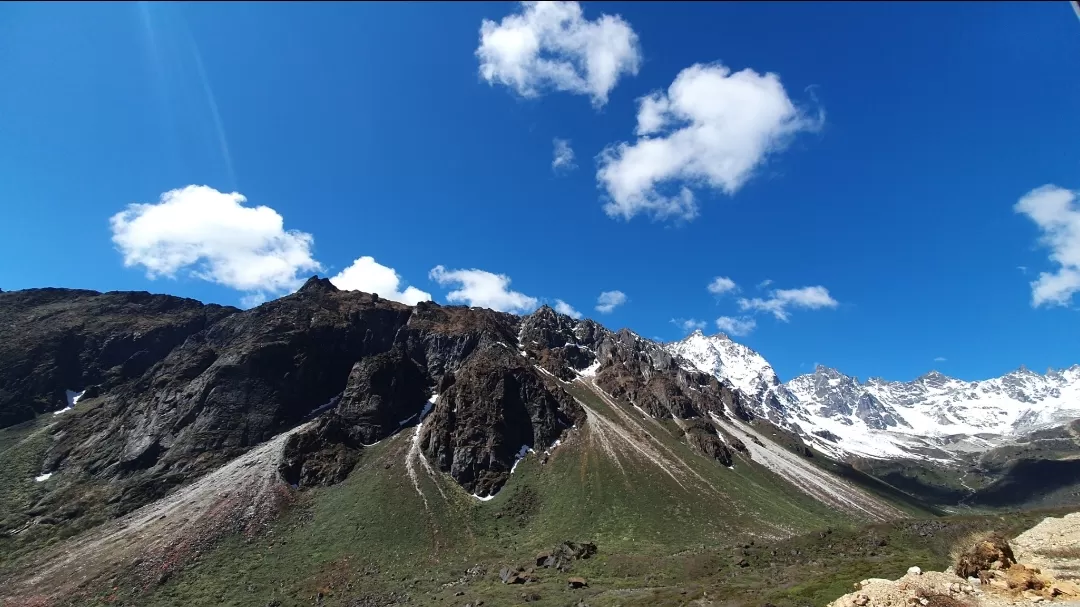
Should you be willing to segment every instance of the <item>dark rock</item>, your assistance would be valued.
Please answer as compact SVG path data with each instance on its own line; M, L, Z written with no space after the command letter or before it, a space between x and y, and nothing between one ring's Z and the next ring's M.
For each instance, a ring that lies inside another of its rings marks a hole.
M334 415L319 419L314 427L290 436L285 446L279 470L286 483L298 487L325 486L335 484L345 479L360 458L362 445L345 426L340 416Z
M732 452L717 435L717 431L711 423L699 418L688 422L684 430L685 436L689 444L696 450L708 457L717 461L725 466L732 466L733 456Z
M138 376L165 357L189 337L239 310L177 297L139 292L100 293L93 291L47 288L0 293L0 396L0 428L26 421L39 414L64 408L68 404L67 391L79 392L92 385L95 392L84 394L84 398L96 397L123 382Z
M544 552L537 555L537 566L556 569L564 572L569 569L573 561L581 559L587 559L596 554L598 546L591 542L571 542L567 541L560 544L550 551Z
M586 420L584 412L574 399L559 386L536 371L518 354L502 343L488 342L482 345L453 373L454 383L442 392L421 433L420 444L422 452L442 470L447 472L470 493L489 495L498 491L507 479L517 455L523 446L539 451L546 449L567 429Z
M500 568L500 578L503 584L524 584L528 582L533 582L537 581L531 571L527 571L520 567L515 569L507 567Z
M429 380L425 372L418 363L407 356L403 345L397 344L391 351L367 357L354 364L347 380L344 391L335 411L357 440L367 444L373 443L397 431L404 425L416 425L427 402L429 393L428 384Z

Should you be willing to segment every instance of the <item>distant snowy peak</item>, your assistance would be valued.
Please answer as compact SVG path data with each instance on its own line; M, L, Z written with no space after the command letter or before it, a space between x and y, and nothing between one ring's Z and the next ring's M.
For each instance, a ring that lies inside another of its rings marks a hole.
M765 358L751 348L732 340L722 332L707 337L699 329L680 341L668 344L664 347L672 356L683 359L689 367L728 382L749 399L748 406L757 415L783 426L793 427L791 421L797 414L793 407L798 405L797 401L780 381L774 370Z
M681 341L668 344L667 348L671 355L680 356L690 362L698 370L729 381L738 389L749 396L760 398L773 387L780 385L780 381L772 367L760 354L748 347L732 340L722 332L708 337L698 329Z
M665 345L668 352L696 369L727 381L749 398L749 406L757 415L796 431L814 445L833 456L894 457L922 457L929 451L941 453L957 447L956 437L980 437L962 443L966 449L989 448L986 437L998 442L1080 418L1080 365L1040 374L1023 367L997 378L981 381L963 381L933 370L909 382L889 381L877 377L865 381L819 364L812 373L801 375L783 384L764 356L722 334L707 336L697 330L683 340Z
M934 446L941 448L950 443L949 437L995 437L1004 441L1044 428L1060 425L1080 417L1080 365L1040 375L1023 367L1000 377L982 381L963 381L932 371L909 382L888 381L877 378L862 382L831 369L819 366L814 373L796 377L785 385L798 402L797 408L809 415L798 424L815 441L828 436L832 451L871 457L902 454L913 458L921 447Z

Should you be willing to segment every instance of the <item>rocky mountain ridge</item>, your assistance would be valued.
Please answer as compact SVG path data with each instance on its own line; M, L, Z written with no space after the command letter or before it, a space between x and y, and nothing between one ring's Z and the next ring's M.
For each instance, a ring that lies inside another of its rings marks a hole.
M820 364L813 373L801 375L783 383L762 355L722 334L706 336L699 331L666 346L670 352L687 360L695 368L731 382L753 398L750 405L755 414L796 431L816 447L835 457L855 456L874 458L948 458L948 453L982 451L1043 429L1061 426L1080 417L1080 365L1042 375L1022 367L999 378L971 382L953 379L934 370L910 382L887 381L877 378L862 381Z
M258 445L304 423L308 425L288 438L281 467L282 476L296 487L331 484L345 479L365 448L408 427L415 428L413 459L446 473L470 493L482 498L498 492L523 452L549 450L569 429L583 425L586 411L561 383L581 376L657 419L725 417L731 412L749 417L738 392L726 383L679 363L663 348L626 330L612 332L590 320L574 320L545 306L525 317L481 309L422 302L413 308L361 292L337 290L327 279L314 277L295 293L244 312L166 296L45 289L1 293L0 307L8 321L0 329L0 417L8 426L38 414L54 413L39 474L52 487L27 516L57 516L64 520L96 511L117 517L219 467ZM684 431L703 455L730 465L733 450L710 424L690 423ZM100 487L94 492L67 490L76 480ZM21 525L27 517L12 517L6 525ZM79 394L79 408L71 409L71 394Z

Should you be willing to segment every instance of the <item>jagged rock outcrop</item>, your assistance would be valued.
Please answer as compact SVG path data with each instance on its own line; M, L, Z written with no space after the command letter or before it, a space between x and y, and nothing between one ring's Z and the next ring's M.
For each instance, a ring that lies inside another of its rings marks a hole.
M730 466L733 446L719 437L708 416L749 416L738 390L706 373L694 371L662 347L627 330L612 332L592 321L572 319L545 306L525 317L490 310L425 302L412 307L360 292L339 290L325 278L312 277L296 293L245 311L163 296L54 290L2 294L0 306L13 311L16 327L36 328L44 345L25 361L7 344L0 344L0 389L10 412L57 409L65 403L49 401L64 390L89 388L77 408L58 417L50 429L41 473L65 478L34 507L38 516L62 510L121 515L209 472L265 441L305 424L285 441L278 471L287 482L299 488L341 482L364 456L366 446L421 423L415 441L419 454L474 495L489 496L502 487L523 451L547 451L569 428L585 424L585 411L561 384L582 377L656 417L688 420L686 439L705 456ZM71 493L61 489L73 483L93 483L97 490ZM40 368L37 379L23 378Z
M453 373L452 380L444 380L435 408L426 419L420 439L421 449L427 457L473 494L486 495L496 492L506 480L517 455L523 449L545 450L567 429L586 420L584 411L562 388L536 371L525 358L503 343L487 343Z
M683 428L684 435L689 444L704 455L726 466L731 466L733 461L733 452L718 435L715 427L702 419L696 419ZM745 446L740 443L741 450L745 450Z
M198 475L301 422L308 414L342 392L354 362L389 350L411 312L407 306L373 298L369 294L338 292L329 282L312 279L293 295L224 318L182 344L140 378L100 395L100 411L93 415L69 415L61 419L48 453L46 468L69 467L99 478L119 478L150 468Z
M98 293L94 291L45 288L0 293L0 386L0 428L26 421L38 414L58 410L68 405L67 391L80 392L90 387L99 393L141 375L189 337L239 310L177 297L139 292Z

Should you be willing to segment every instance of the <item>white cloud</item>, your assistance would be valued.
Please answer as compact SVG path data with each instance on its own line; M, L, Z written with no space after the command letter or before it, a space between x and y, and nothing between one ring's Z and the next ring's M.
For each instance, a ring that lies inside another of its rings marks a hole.
M721 295L730 292L736 291L738 288L735 282L731 278L717 276L711 281L707 287L707 290L714 295Z
M510 289L511 280L508 276L475 269L447 270L440 264L430 271L429 277L442 285L458 285L457 289L450 292L447 296L447 301L453 303L466 303L470 306L488 308L499 311L510 312L529 312L538 307L538 299Z
M554 308L556 312L569 316L574 319L578 319L582 318L583 314L572 307L571 305L560 299L556 299Z
M760 289L764 289L771 285L774 281L771 279L766 279L757 284L757 288Z
M697 330L703 330L706 325L705 321L694 319L676 319L674 318L669 321L674 324L685 332L688 333Z
M244 296L240 299L241 308L248 309L258 306L265 302L267 298L265 293L259 292L255 292Z
M1050 251L1049 260L1058 266L1054 273L1041 272L1037 280L1031 283L1032 291L1032 306L1037 307L1043 305L1068 305L1076 292L1080 290L1080 208L1077 204L1077 193L1054 185L1045 185L1029 192L1016 203L1014 210L1029 217L1041 230L1039 242Z
M716 319L716 325L720 331L732 336L744 336L749 334L756 326L756 321L751 317L737 317L722 316Z
M594 106L599 107L606 103L610 92L623 74L636 75L641 61L641 53L636 34L628 23L618 16L604 15L593 21L585 20L578 2L521 2L521 13L508 15L499 23L484 19L480 29L480 45L476 51L481 77L490 84L504 84L525 97L536 97L551 89L590 96Z
M837 301L833 299L826 288L822 286L811 286L796 289L776 290L771 291L769 299L755 298L750 299L742 298L737 302L741 310L767 312L772 314L778 319L784 321L789 320L788 308L818 309L825 308L834 308L839 305Z
M552 164L552 171L562 170L569 171L576 168L574 151L570 146L570 141L554 137L553 141L554 149Z
M363 256L355 260L352 264L329 280L339 289L361 291L378 294L382 298L410 305L414 305L422 301L431 301L431 294L411 286L406 287L403 292L399 290L402 282L401 278L394 269L377 263L372 256Z
M603 210L610 216L629 219L640 213L650 214L657 219L674 218L690 220L697 216L697 205L692 188L712 188L733 196L753 175L754 170L772 154L783 150L797 132L819 129L823 117L810 118L790 100L776 73L759 74L748 68L733 74L724 64L694 64L680 72L666 93L656 92L640 99L635 142L610 146L601 153L597 179L609 196Z
M619 290L602 292L598 297L595 309L599 312L604 314L612 312L615 308L625 303L628 297Z
M933 358L934 362L945 362L947 359L944 357L940 356Z
M313 237L308 233L284 229L282 216L272 208L243 206L247 199L240 193L224 193L207 186L190 186L165 192L157 203L133 204L110 218L113 242L123 255L125 267L142 266L151 280L161 276L173 278L182 270L187 270L195 277L248 293L245 305L259 302L269 293L281 293L296 290L302 283L299 273L321 270L321 266L312 256Z

